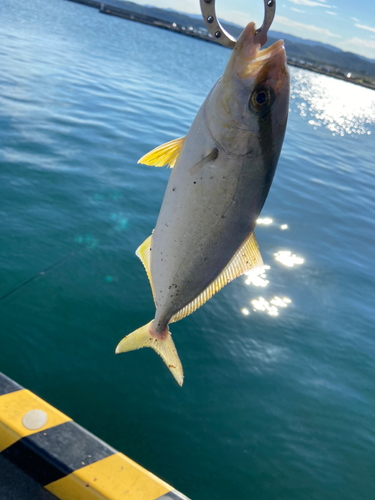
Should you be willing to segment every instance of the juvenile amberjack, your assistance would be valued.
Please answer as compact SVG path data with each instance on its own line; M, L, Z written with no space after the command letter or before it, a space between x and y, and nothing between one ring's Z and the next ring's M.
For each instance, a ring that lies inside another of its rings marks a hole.
M153 348L162 358L179 384L183 384L183 370L169 330L168 325L192 313L229 282L247 271L261 267L263 263L253 231L271 185L281 150L286 127L289 103L289 78L283 41L279 41L263 51L255 41L255 23L249 23L240 36L234 48L224 73L211 90L201 107L187 135L158 147L140 159L139 163L158 166L170 165L172 170L156 225L152 234L135 252L143 263L149 278L157 312L153 320L124 338L117 346L117 353L148 347Z

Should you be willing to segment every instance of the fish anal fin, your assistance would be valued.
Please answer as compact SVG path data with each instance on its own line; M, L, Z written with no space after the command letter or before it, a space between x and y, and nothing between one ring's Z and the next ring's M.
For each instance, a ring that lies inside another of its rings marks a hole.
M155 299L153 287L151 275L151 256L152 234L136 249L136 254L141 261L145 268L150 284L153 296L155 301Z
M182 386L184 377L183 372L183 368L169 330L166 330L161 339L151 334L153 320L151 322L136 330L122 339L116 348L116 353L126 352L136 350L145 347L150 347L158 354L159 354L169 369L179 385Z
M141 158L138 163L144 164L152 166L160 167L168 165L173 168L184 143L185 137L180 138L176 139L159 146L148 153Z
M178 312L171 318L170 323L178 321L192 313L201 306L229 282L248 271L261 269L263 266L263 262L254 233L251 233L245 240L223 270L213 282L198 296L190 303Z

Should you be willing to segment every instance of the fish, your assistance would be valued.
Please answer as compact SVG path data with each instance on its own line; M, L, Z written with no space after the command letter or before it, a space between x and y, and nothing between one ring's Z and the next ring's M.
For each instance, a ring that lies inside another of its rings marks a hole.
M156 308L154 319L121 340L116 349L116 354L149 347L159 354L181 387L184 379L183 369L168 326L191 314L229 282L246 272L262 269L263 263L254 233L254 228L270 189L282 147L288 118L290 83L284 44L281 39L262 51L255 39L256 31L254 23L249 23L238 38L223 74L210 91L198 112L186 136L173 140L154 149L141 158L138 163L160 167L169 165L172 169L155 228L152 233L139 247L136 252L143 264L149 279Z

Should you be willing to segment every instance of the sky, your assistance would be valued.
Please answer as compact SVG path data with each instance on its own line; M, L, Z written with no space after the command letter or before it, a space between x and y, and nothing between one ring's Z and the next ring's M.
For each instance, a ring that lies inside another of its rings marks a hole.
M306 39L314 40L333 45L345 51L352 52L375 60L375 0L276 0L276 15L271 29L291 34ZM263 0L215 0L216 12L219 20L227 20L242 26L251 21L255 21L257 26L262 25L264 6ZM200 14L199 0L132 0L137 3L172 9L190 14Z

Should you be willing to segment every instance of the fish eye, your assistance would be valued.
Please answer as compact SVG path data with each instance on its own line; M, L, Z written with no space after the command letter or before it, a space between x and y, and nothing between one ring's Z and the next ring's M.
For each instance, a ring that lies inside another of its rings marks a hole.
M250 109L254 112L263 114L269 108L272 103L273 99L272 91L268 87L262 86L253 90L253 91L250 97L249 104Z
M267 96L265 92L265 91L262 90L256 94L255 99L258 105L266 104L265 103L267 99Z

